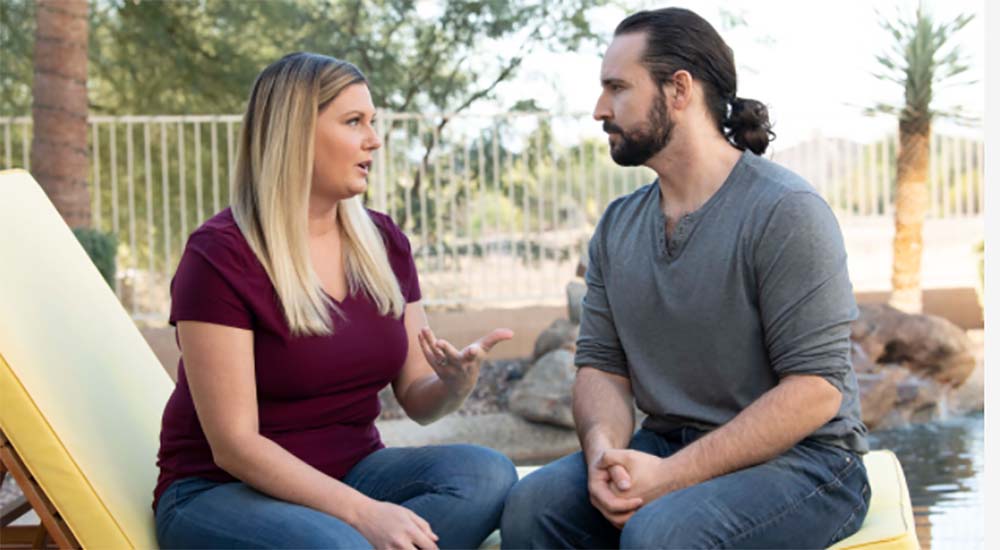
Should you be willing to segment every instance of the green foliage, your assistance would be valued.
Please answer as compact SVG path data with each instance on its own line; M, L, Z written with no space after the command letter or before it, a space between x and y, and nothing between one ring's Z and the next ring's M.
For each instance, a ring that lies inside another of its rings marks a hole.
M369 77L376 106L397 111L431 110L458 113L480 98L490 97L497 84L513 77L523 58L539 47L575 49L586 41L596 40L585 13L607 0L503 0L442 0L429 4L405 0L218 0L157 2L126 0L91 0L88 81L91 111L101 114L173 114L238 113L243 109L254 78L267 64L292 51L307 50L342 58L357 64ZM34 21L32 0L4 0L0 5L0 47L5 52L0 61L0 113L14 115L29 113ZM516 46L498 48L500 41Z
M958 46L948 46L951 38L975 17L970 14L962 14L947 22L937 23L921 2L912 19L900 13L895 21L881 16L880 25L892 36L893 42L890 52L881 54L876 57L883 70L875 74L877 78L895 83L902 87L904 92L904 105L879 104L867 110L867 114L888 113L897 117L903 127L913 128L914 132L923 133L935 116L945 116L961 120L965 118L959 106L945 111L936 111L931 108L935 86L951 83L954 78L967 71L969 67Z
M0 56L0 116L9 116L26 115L30 113L31 97L30 77L33 73L34 9L34 2L26 0L2 0L0 4Z
M114 289L115 284L117 240L113 234L105 233L89 228L74 228L72 231L107 283Z

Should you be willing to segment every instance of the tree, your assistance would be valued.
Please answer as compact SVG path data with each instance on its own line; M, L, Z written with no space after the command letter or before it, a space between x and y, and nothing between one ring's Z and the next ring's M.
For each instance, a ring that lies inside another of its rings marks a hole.
M88 190L87 101L88 0L38 0L35 8L36 22L34 52L34 77L32 89L32 114L34 127L31 150L31 171L70 227L88 227L91 221L90 198Z
M342 58L357 64L369 77L376 106L395 111L458 112L491 94L498 83L513 77L523 58L542 44L549 48L575 49L584 41L597 39L586 16L589 8L605 4L608 0L439 0L431 3L408 0L293 0L247 2L243 0L152 2L130 0L95 0L91 6L90 66L91 110L110 115L232 113L243 110L254 77L264 66L291 51L306 50ZM6 51L0 60L4 89L0 97L0 110L14 114L24 113L23 90L30 85L31 73L17 60L31 53L30 27L22 19L33 10L30 0L3 0L0 12L0 44Z
M896 83L903 88L905 100L902 106L881 104L868 111L889 113L897 116L900 145L897 160L895 232L893 244L893 265L891 305L906 312L922 311L921 262L923 246L922 229L928 206L927 186L932 122L938 116L961 116L960 110L936 111L931 108L935 87L950 81L968 69L958 46L948 47L950 39L972 19L972 15L960 15L945 23L937 23L921 2L912 20L901 16L895 22L883 17L881 24L894 39L891 52L876 56L883 72L875 74L878 78Z

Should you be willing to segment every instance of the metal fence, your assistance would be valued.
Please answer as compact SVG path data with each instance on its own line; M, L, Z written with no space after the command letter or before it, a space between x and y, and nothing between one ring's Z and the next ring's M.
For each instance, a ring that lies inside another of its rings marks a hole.
M559 301L592 229L609 201L652 180L654 174L646 168L619 168L609 157L605 137L594 132L595 124L588 115L554 115L550 113L514 113L490 116L467 115L448 117L382 112L378 123L384 146L377 151L366 200L370 207L390 214L410 237L427 303L445 305ZM95 228L116 234L119 242L117 294L134 316L162 319L168 310L168 284L190 231L228 204L230 175L241 118L228 115L184 116L90 116L91 190ZM891 217L897 140L893 133L867 144L815 134L813 138L770 154L771 158L806 177L822 194L840 216ZM932 141L929 218L980 217L983 204L983 141L937 134ZM0 118L5 166L29 168L30 117Z

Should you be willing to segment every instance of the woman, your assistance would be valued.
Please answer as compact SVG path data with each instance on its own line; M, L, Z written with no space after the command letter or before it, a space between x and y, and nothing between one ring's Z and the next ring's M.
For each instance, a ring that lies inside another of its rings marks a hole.
M181 353L178 384L164 411L154 504L159 542L165 547L243 547L404 548L475 547L497 526L506 494L517 478L509 459L490 449L466 445L390 449L383 446L373 422L379 413L378 391L391 382L397 399L409 417L426 424L458 408L474 387L482 357L496 344L513 336L509 330L496 330L460 351L432 334L427 322L408 240L387 216L366 210L360 201L374 152L381 144L373 123L375 112L365 78L352 64L325 56L296 52L267 67L255 81L243 123L230 206L192 233L172 283L171 323L176 325Z

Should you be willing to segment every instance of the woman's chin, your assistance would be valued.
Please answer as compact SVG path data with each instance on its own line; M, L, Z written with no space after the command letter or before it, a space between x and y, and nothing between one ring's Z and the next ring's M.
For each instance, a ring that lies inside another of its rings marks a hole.
M352 184L349 190L352 194L352 196L360 195L364 193L368 190L368 185L367 178L361 180Z

